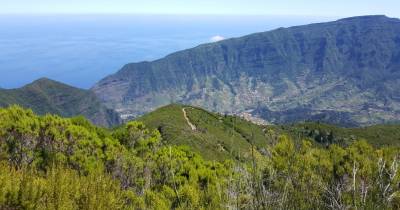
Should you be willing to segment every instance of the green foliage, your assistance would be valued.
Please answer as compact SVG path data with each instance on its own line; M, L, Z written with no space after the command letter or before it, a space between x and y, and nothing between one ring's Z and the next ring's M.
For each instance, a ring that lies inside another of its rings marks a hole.
M215 190L225 182L225 176L229 173L229 169L226 165L204 161L200 156L192 152L188 148L172 146L161 146L161 134L156 130L149 130L142 122L130 122L112 132L94 126L82 118L75 118L67 119L52 115L48 115L41 117L37 116L30 110L25 110L17 106L6 109L0 109L0 160L2 164L0 182L0 207L4 208L43 209L165 209L212 208L220 206L221 198L226 192L220 190L219 196L215 197Z
M355 128L343 128L327 124L307 122L307 123L296 124L292 125L272 126L267 126L267 129L274 130L278 134L282 134L287 135L291 137L295 140L300 141L306 138L314 141L326 146L330 144L338 144L343 146L347 146L352 142L357 140L362 139L366 140L369 144L376 146L400 146L400 125L378 125L365 127Z
M273 130L267 130L265 138L274 140L262 147L258 146L261 136L255 137L251 125L239 120L238 132L247 142L246 158L240 159L231 158L224 161L208 161L187 146L176 146L164 140L158 130L146 127L144 123L133 121L112 131L95 127L83 118L67 119L52 115L38 117L31 111L15 106L6 109L0 109L0 209L190 209L381 209L400 209L400 147L385 147L375 148L365 141L352 141L346 148L333 143L321 148L320 143L308 140L294 142L287 136L277 136ZM207 115L202 119L199 112L193 110L189 112L190 119L200 128L207 128L214 134L225 125L233 122L230 117L221 118L217 115ZM213 116L220 124L213 124ZM209 122L216 128L206 127Z
M237 117L225 116L208 112L202 109L195 107L176 105L175 104L161 108L138 119L150 127L159 130L164 140L167 144L178 145L187 145L208 160L215 160L236 159L249 160L251 156L250 152L253 144L258 148L257 152L266 148L268 142L265 137L262 127L256 125ZM182 108L185 108L188 118L197 127L194 131L190 128L183 116Z
M127 207L125 203L126 192L120 189L118 183L109 176L100 171L94 172L87 176L80 176L77 171L58 167L51 168L48 172L44 174L33 169L22 169L16 170L8 166L3 161L0 165L0 205L2 208L19 209L123 209Z

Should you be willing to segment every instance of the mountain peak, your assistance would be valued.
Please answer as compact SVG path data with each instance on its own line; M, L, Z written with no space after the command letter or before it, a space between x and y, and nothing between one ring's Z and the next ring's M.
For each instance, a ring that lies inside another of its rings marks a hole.
M43 78L40 78L23 87L24 88L31 87L46 88L55 87L66 88L80 90L82 89L78 88L77 88L67 84L51 79L45 77L41 77Z
M46 77L42 77L42 78L37 79L26 85L27 86L37 85L41 85L55 83L61 83L54 80L52 80Z
M46 77L42 77L38 79L33 81L31 84L35 84L46 83L61 83L54 80L50 79Z
M350 22L357 21L381 21L396 20L400 20L396 18L392 18L385 15L366 15L364 16L358 16L350 17L337 20L340 22L347 21L352 21Z

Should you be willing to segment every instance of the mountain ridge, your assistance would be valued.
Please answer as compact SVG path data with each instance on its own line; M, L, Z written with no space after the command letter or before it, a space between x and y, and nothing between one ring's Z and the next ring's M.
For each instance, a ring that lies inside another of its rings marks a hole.
M15 104L31 109L38 114L42 115L47 113L56 114L66 117L71 117L79 115L82 115L86 117L95 124L105 126L113 126L121 122L118 115L113 111L105 107L99 102L94 94L88 90L78 88L53 80L46 78L40 78L20 88L8 89L0 89L0 107L6 107Z
M314 120L348 126L362 126L397 121L400 117L400 96L396 88L400 83L400 20L383 16L361 16L324 23L320 23L278 29L201 45L194 48L173 53L163 58L150 62L131 63L124 66L120 71L101 80L91 89L108 108L115 109L124 119L132 119L160 107L175 102L197 106L222 113L237 113L250 112L254 116L263 118L271 123L288 123L300 121Z

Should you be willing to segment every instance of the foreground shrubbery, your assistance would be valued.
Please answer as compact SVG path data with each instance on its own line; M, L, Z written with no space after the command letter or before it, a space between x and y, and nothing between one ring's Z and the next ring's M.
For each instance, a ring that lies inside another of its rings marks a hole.
M110 131L95 127L82 118L66 119L50 115L39 117L28 111L15 106L7 109L0 109L0 209L344 209L351 208L374 209L400 209L400 194L399 149L387 147L377 149L362 141L358 141L345 148L334 145L324 148L314 146L312 142L304 141L300 147L295 146L291 140L280 136L275 143L265 147L265 156L253 156L253 161L246 163L233 160L222 162L205 161L198 155L184 147L170 146L163 142L158 131L149 130L140 122L131 122L120 128Z

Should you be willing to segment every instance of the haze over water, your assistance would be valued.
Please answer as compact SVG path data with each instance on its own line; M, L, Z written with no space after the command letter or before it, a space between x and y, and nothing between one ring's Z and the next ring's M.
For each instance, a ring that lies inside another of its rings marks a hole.
M213 37L217 39L222 37L229 38L243 36L251 33L260 32L282 27L334 20L338 18L289 16L179 16L145 15L50 15L41 16L24 15L1 15L0 21L0 88L12 88L19 87L41 77L46 77L82 88L89 88L100 79L119 70L125 63L155 60L173 52L193 47L203 43L211 42Z

